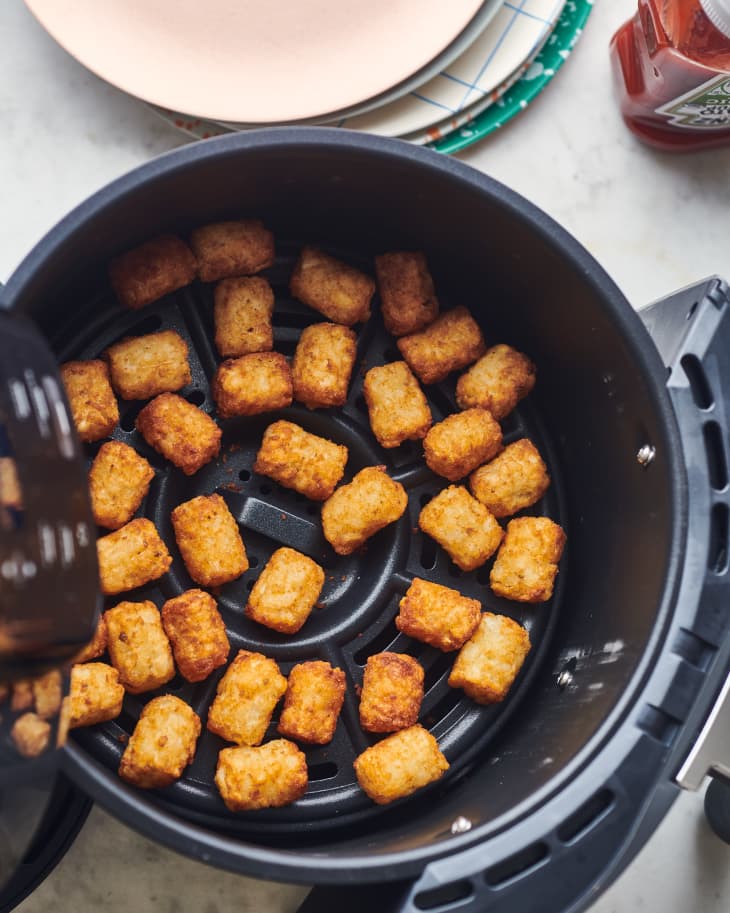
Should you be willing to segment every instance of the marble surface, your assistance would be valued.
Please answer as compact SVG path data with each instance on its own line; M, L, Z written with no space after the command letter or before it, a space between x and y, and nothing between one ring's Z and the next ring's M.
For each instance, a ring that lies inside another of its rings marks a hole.
M611 92L607 45L611 33L634 10L636 0L596 0L596 8L575 53L547 90L523 116L480 145L461 154L463 160L509 184L556 218L596 256L636 306L717 271L729 277L730 149L681 157L657 154L639 145L622 126ZM0 280L5 279L32 245L76 203L111 179L155 155L187 141L137 101L117 92L80 67L44 34L19 0L2 0L0 14L3 53L0 65ZM215 871L152 844L96 808L65 860L36 893L20 906L21 913L150 910L177 913L287 913L295 910L306 889L269 884ZM725 913L730 907L730 849L712 836L703 820L700 795L683 795L628 871L592 906L592 913L649 909Z

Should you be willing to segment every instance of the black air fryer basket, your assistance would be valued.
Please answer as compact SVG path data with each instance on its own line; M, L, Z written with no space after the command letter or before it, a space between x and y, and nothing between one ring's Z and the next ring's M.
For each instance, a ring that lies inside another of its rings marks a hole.
M115 774L124 746L149 695L128 695L118 721L75 732L63 758L66 772L93 798L147 835L198 859L260 877L320 885L306 903L308 909L458 910L560 910L588 904L639 848L678 792L677 778L694 787L723 758L699 735L727 675L729 608L727 583L730 506L724 390L730 377L730 304L726 284L713 278L643 312L649 332L598 264L550 219L504 187L458 163L397 142L324 129L281 129L224 138L173 152L123 178L79 207L43 240L12 277L3 295L7 309L34 322L58 361L95 357L121 337L173 327L189 342L193 380L180 394L213 414L210 381L219 361L212 340L212 288L197 283L137 312L121 311L108 284L105 268L112 256L162 232L188 233L195 226L226 217L260 216L276 235L277 261L266 273L275 291L274 349L291 356L302 328L322 318L291 298L286 287L299 248L309 242L370 271L373 254L392 249L425 250L443 309L464 304L481 324L488 343L507 342L528 353L539 367L536 389L504 423L505 442L528 435L546 458L553 481L547 496L529 512L552 517L567 531L568 543L552 602L532 607L497 599L487 586L489 567L463 574L417 526L418 511L444 484L425 467L419 444L383 451L370 433L361 387L364 369L400 357L377 312L359 331L357 365L348 401L343 409L310 411L296 405L279 413L224 422L221 456L189 479L150 449L134 428L141 403L123 403L115 438L133 445L158 471L140 514L152 519L175 557L169 575L125 598L163 601L193 586L174 544L169 512L194 495L220 491L240 525L252 568L216 593L234 651L244 647L275 658L284 672L305 659L325 659L346 671L349 691L333 743L306 750L311 784L304 798L289 807L244 814L228 813L212 782L220 739L203 730L195 760L179 782L164 790L143 792L124 784ZM347 559L335 555L322 536L318 506L252 471L264 427L281 416L349 447L346 482L363 466L382 464L409 492L405 516ZM436 737L451 766L443 780L392 806L377 807L358 789L351 762L372 741L359 727L356 691L367 655L387 649L414 654L426 670L426 694L420 720ZM453 657L411 640L394 628L398 602L415 575L450 586L525 625L534 647L506 702L481 708L445 684ZM327 574L321 604L297 635L281 636L242 616L247 594L273 550L284 543L317 559ZM221 671L195 686L177 677L162 691L176 693L205 719ZM453 378L427 390L435 421L456 410Z

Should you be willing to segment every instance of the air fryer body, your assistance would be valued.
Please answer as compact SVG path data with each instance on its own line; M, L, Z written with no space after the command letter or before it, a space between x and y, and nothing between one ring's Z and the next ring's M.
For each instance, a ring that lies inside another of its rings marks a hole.
M538 366L538 383L525 408L531 426L541 431L568 540L556 602L530 610L550 628L535 670L486 742L477 740L438 789L399 805L347 819L303 820L288 832L186 812L163 794L143 794L122 783L85 742L73 740L64 760L69 773L93 797L135 827L177 849L238 871L281 880L337 884L416 881L410 897L459 881L462 899L487 890L492 902L511 897L515 910L524 908L519 879L538 879L545 909L560 908L606 876L608 858L629 836L660 783L667 783L667 766L704 675L686 672L684 654L696 649L694 632L710 534L699 518L710 511L710 495L685 464L687 452L667 384L667 369L640 320L601 268L551 220L505 188L460 164L402 144L335 131L282 129L217 140L171 153L108 187L67 217L26 259L4 290L7 305L32 319L58 354L97 321L100 296L107 294L106 265L112 256L165 230L184 234L204 222L247 215L261 217L280 240L315 243L368 258L389 249L425 250L437 287L449 304L465 304L482 326L487 343L507 342L528 353ZM685 708L666 708L676 676L690 676ZM686 575L688 564L695 568L694 596ZM644 447L653 455L649 465L636 457Z

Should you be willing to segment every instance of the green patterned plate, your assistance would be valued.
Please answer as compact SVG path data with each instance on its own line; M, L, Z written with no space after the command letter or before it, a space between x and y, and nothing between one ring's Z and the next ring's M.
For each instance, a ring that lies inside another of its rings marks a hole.
M561 16L552 34L539 54L521 78L496 101L474 115L472 119L463 125L427 145L442 153L454 153L466 148L486 137L526 109L531 101L544 89L569 56L580 36L593 6L593 0L567 0Z

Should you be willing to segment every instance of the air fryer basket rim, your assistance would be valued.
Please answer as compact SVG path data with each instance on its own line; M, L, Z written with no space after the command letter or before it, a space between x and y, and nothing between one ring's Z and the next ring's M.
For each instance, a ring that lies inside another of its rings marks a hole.
M686 530L687 501L686 480L677 423L665 385L666 371L644 326L614 283L583 247L546 214L503 185L463 164L402 142L327 128L271 128L213 140L177 149L121 177L77 207L42 239L23 261L9 281L4 293L5 305L22 309L25 291L46 260L73 243L74 233L128 194L156 181L160 176L194 169L199 162L243 155L262 155L273 149L321 148L347 155L349 149L372 158L404 160L427 175L437 171L517 215L591 285L640 368L662 425L664 440L654 442L666 452L675 504L671 551L662 602L652 634L626 693L579 753L544 789L503 819L453 838L437 850L425 847L388 856L324 858L298 851L276 850L229 840L168 816L120 782L111 793L100 770L73 745L66 752L66 765L76 781L129 824L140 828L140 817L145 819L144 832L174 847L241 872L241 855L248 859L248 870L263 876L308 883L327 871L329 880L343 882L390 879L418 873L427 861L481 842L487 829L492 835L519 821L559 791L573 794L572 804L580 805L585 778L577 776L599 752L610 766L612 756L619 760L624 747L608 740L630 708L662 641L677 587ZM570 788L562 789L572 779Z

